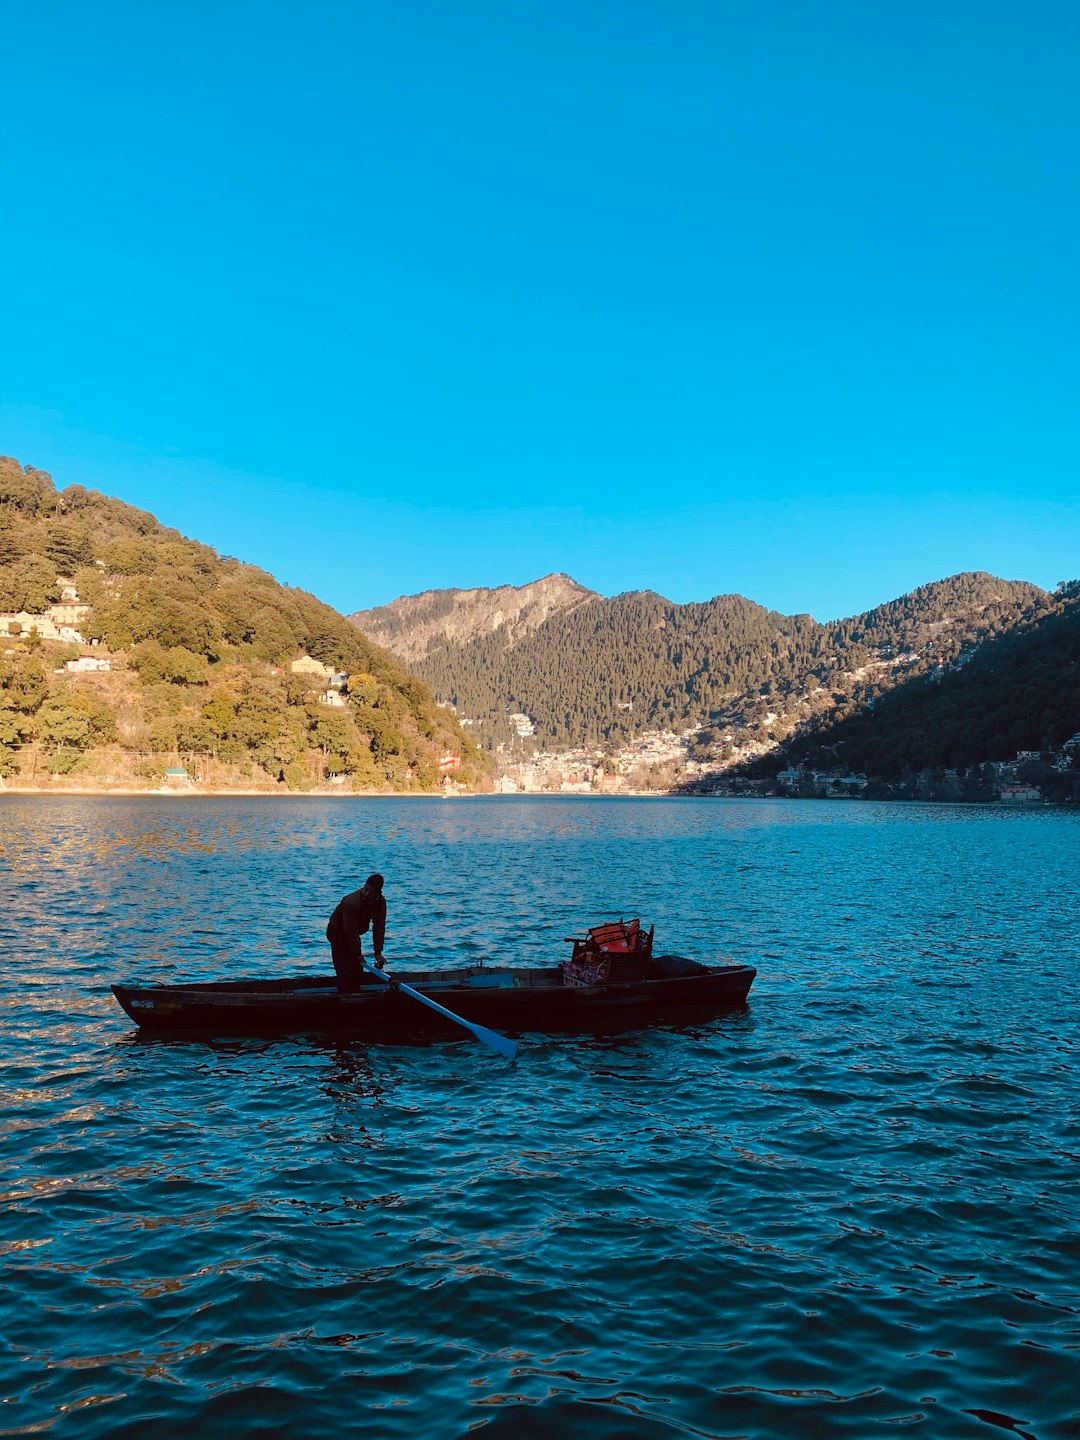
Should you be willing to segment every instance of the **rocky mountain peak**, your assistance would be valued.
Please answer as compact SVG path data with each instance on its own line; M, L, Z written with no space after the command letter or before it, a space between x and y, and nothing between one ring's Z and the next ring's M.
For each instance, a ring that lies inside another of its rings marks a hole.
M385 606L355 612L348 618L368 636L389 647L406 665L422 659L435 644L465 644L497 631L504 631L507 645L514 645L554 615L564 614L602 597L562 573L553 573L524 585L433 590L396 599Z

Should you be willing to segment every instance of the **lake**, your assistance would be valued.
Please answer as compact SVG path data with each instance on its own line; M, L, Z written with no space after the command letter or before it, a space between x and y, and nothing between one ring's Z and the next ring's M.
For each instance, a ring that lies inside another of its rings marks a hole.
M0 796L3 1343L0 1347L0 1435L340 1437L725 1437L1038 1437L1080 1437L1080 1122L1077 1105L1079 813L1067 811L817 802L523 798L319 800L22 797ZM468 1038L384 1047L306 1037L278 1041L141 1039L110 996L110 981L330 971L323 926L338 898L376 868L386 874L388 964L451 965L483 958L543 965L564 957L562 938L613 915L656 923L658 950L758 966L748 1005L707 1023L595 1038L525 1036L513 1065Z

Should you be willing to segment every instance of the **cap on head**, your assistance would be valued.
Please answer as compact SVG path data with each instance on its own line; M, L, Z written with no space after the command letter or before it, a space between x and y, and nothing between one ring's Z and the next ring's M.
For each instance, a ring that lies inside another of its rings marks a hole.
M365 882L366 886L379 892L383 890L384 878L381 874L376 873L369 876Z

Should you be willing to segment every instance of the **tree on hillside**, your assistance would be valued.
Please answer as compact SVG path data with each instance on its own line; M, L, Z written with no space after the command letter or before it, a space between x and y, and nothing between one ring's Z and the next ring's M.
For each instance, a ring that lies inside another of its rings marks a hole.
M74 523L57 522L49 527L43 546L44 557L62 574L70 577L78 568L92 564L95 557L93 541L90 532L85 525Z
M66 772L79 755L97 745L113 739L115 735L115 717L107 704L89 689L66 685L50 695L42 702L37 715L37 734L50 758L50 767L60 773Z
M41 556L27 555L10 565L0 567L0 609L24 610L32 614L39 614L60 598L61 590L58 584L55 566Z
M46 472L23 466L10 457L0 457L0 506L32 515L50 512L56 508L57 498L51 478Z
M156 567L155 549L147 539L131 536L122 536L110 542L102 549L100 557L104 562L109 573L123 577L151 575Z
M48 680L44 666L34 657L17 655L13 656L0 656L0 775L10 775L17 769L19 748L33 738L35 731L35 716L48 692Z

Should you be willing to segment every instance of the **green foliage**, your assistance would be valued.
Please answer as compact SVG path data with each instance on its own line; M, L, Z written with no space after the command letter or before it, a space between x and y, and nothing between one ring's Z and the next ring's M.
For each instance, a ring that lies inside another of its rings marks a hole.
M0 507L29 516L52 512L57 506L57 496L50 477L47 473L28 466L24 467L10 457L0 456Z
M148 576L154 573L156 566L155 550L152 544L134 536L120 536L102 549L100 557L110 573L128 576Z
M313 783L307 766L299 759L295 759L288 762L283 768L283 779L288 789L292 791L305 791L313 788Z
M162 681L166 678L167 662L167 651L157 640L144 640L132 648L129 657L129 664L139 675L144 685L151 685Z
M374 677L365 673L348 676L347 687L348 698L354 710L362 706L370 708L374 706L378 697L378 684Z
M93 607L102 604L106 597L106 593L104 577L100 569L95 566L87 566L76 569L72 578L81 602Z
M16 771L19 749L33 737L35 729L35 716L49 690L45 668L37 659L27 656L0 656L0 775L10 775Z
M210 677L210 668L206 658L180 645L167 649L155 639L147 639L132 648L130 662L144 684L150 685L164 681L179 685L206 685Z
M205 657L181 646L174 646L167 653L167 678L171 683L181 685L204 685L208 683L210 675L209 663Z
M305 592L278 585L269 574L231 559L160 525L153 516L76 485L58 494L47 474L0 458L0 608L38 614L60 597L59 575L70 576L88 613L80 625L83 634L115 657L127 653L129 675L77 680L48 676L65 654L45 645L49 659L28 709L19 697L30 682L27 656L19 660L21 678L0 674L0 764L12 768L20 747L38 740L57 773L96 747L117 742L130 756L203 755L245 774L268 776L294 786L315 783L319 775L348 775L355 786L414 785L435 775L435 755L441 748L468 749L453 718L438 710L425 687L335 611ZM305 652L340 672L363 676L368 713L318 703L319 681L289 672L288 662Z
M23 714L33 714L43 701L48 691L47 671L39 660L19 655L11 656L0 656L0 705Z
M268 661L279 662L287 660L297 647L297 639L287 617L270 605L264 603L255 612L251 619L245 639L261 657Z
M49 694L41 704L37 714L37 734L47 750L73 750L82 751L115 738L115 717L107 704L88 688L75 686L61 686Z
M59 599L61 593L55 566L43 557L28 554L8 565L0 567L0 609L15 611L24 610L32 614L39 614L50 604Z
M20 533L10 517L4 512L0 510L0 569L11 565L23 555L23 544Z
M77 569L91 564L95 558L92 538L89 530L84 524L58 521L49 527L42 547L44 555L57 572L70 576Z

